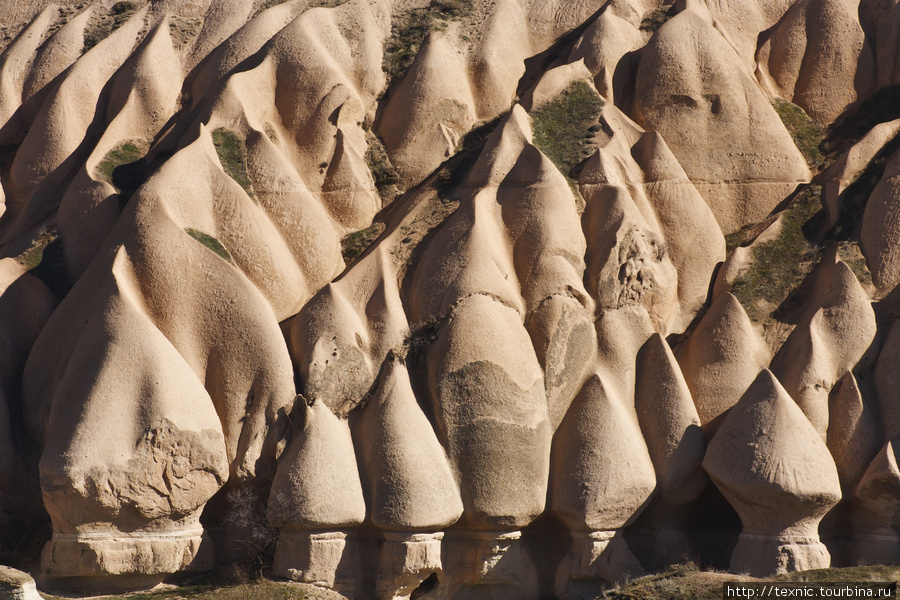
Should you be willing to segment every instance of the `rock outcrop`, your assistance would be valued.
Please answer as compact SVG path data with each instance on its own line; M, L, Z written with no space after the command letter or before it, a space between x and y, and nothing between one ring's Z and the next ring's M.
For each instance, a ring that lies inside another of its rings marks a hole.
M741 517L744 529L731 557L730 570L760 576L789 571L821 568L830 564L829 550L819 541L818 522L841 498L841 488L836 467L820 436L771 372L764 369L730 412L711 441L703 463L712 480Z

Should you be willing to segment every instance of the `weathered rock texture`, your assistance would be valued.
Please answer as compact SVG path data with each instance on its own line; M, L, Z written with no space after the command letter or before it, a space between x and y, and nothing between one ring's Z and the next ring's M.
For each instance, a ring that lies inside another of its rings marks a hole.
M692 555L725 568L723 548L738 542L731 567L760 573L828 565L817 523L844 496L823 537L840 561L896 561L898 477L894 450L900 427L898 116L900 12L890 0L621 0L75 1L0 2L0 564L16 559L13 552L31 532L48 531L38 580L87 591L140 588L247 553L246 533L274 543L275 574L358 598L593 598L618 581Z

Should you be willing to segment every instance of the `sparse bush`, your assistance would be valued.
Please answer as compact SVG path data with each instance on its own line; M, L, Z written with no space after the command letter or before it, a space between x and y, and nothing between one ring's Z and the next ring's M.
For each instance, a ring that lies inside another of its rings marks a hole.
M247 153L244 141L235 133L223 128L219 128L212 132L213 142L219 159L224 171L242 187L251 198L255 197L251 181L248 174L246 158Z
M592 136L591 127L595 125L605 102L583 81L575 81L555 99L545 104L531 113L534 133L534 143L559 169L568 178L573 190L577 189L572 178L572 170L586 158L584 153L589 151Z
M770 308L779 306L810 272L822 251L813 239L813 219L821 210L821 187L811 186L783 213L781 228L776 238L753 247L752 262L746 273L735 282L732 292L742 304L751 320L759 321L768 316Z
M383 68L389 83L400 79L412 63L426 35L433 30L446 29L447 21L461 19L468 15L473 7L472 0L433 0L428 7L410 10L401 21L395 22L392 27L392 33L385 45Z
M643 18L640 25L640 30L644 31L655 32L665 23L675 15L674 5L658 7L648 12Z
M95 169L95 174L99 179L117 187L114 180L114 172L117 167L124 165L135 163L143 157L146 152L139 146L143 146L143 142L139 141L127 141L110 150L104 158Z
M233 264L233 259L230 253L219 240L212 236L192 228L186 228L185 231L190 236L220 257Z
M270 525L267 518L267 500L256 490L247 485L230 490L225 496L226 510L223 522L241 550L246 556L254 572L259 573L273 554L278 535L277 530Z
M800 150L813 172L817 170L824 164L824 157L820 149L825 133L824 129L807 115L801 107L776 97L772 102L773 107L792 137L796 146Z
M385 204L392 201L397 192L397 185L399 181L399 176L389 158L381 140L372 131L367 131L367 150L365 156L366 163L373 177L376 189Z
M95 14L92 18L85 31L84 36L84 44L82 53L85 53L110 35L130 18L136 12L137 6L132 2L124 1L115 3L111 8L108 14Z
M347 235L341 240L342 248L342 255L346 264L350 264L368 248L374 240L378 238L385 229L384 223L375 223L369 227Z

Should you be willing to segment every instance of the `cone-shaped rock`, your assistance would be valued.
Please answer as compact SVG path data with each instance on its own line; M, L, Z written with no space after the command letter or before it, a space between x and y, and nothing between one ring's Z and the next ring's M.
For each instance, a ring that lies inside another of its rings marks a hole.
M551 509L573 533L573 547L560 565L556 582L557 594L578 594L581 589L596 589L642 572L640 565L616 532L637 517L650 497L656 485L654 470L633 409L610 394L597 374L590 377L574 401L554 437L551 482Z
M353 554L347 543L347 530L362 523L366 516L366 506L349 427L346 421L337 417L323 402L315 401L310 405L299 395L296 410L305 414L294 416L302 425L280 460L269 498L268 522L280 530L273 569L278 576L331 588L347 574L338 570L342 564L348 569Z
M825 438L828 427L828 395L839 379L857 364L874 340L876 329L875 315L870 300L850 268L832 253L827 254L809 276L807 281L811 286L809 298L797 325L773 359L770 368L819 433Z
M663 337L656 332L647 342L638 354L635 399L635 409L656 471L657 487L664 502L677 505L684 504L696 498L706 485L708 480L701 465L706 448L699 418L687 385L671 350Z
M860 246L864 254L875 285L880 295L885 295L895 288L900 281L900 247L896 242L900 226L900 152L896 152L891 158L880 180L870 195L864 212L860 234Z
M900 532L897 527L900 516L900 473L896 451L898 441L896 438L887 443L877 454L864 474L852 499L851 519L854 530L854 534L849 553L852 564L896 564L900 558Z
M410 385L408 372L401 360L388 354L375 391L362 410L353 427L369 499L371 521L380 528L393 531L406 530L430 531L443 529L455 523L463 509L458 487L445 452L426 417L419 406Z
M840 482L835 465L821 437L770 371L764 369L730 412L709 444L703 465L715 484L741 517L743 531L731 557L730 570L760 576L830 566L830 555L818 536L818 522L841 498Z
M829 425L827 433L827 445L835 461L845 496L855 490L859 480L879 450L883 434L882 430L873 414L873 409L867 406L860 392L858 384L852 372L848 371L833 388L829 400Z
M803 158L766 97L740 64L740 58L717 30L691 7L664 23L645 47L636 77L636 120L646 128L660 132L692 181L709 204L724 233L731 233L745 224L760 221L800 182L809 180L810 172Z
M677 357L704 428L708 429L713 421L737 403L762 368L769 364L770 354L768 348L753 326L738 300L731 293L724 293L717 298L686 341L678 347Z
M776 26L768 32L757 54L761 69L768 74L779 96L790 99L805 110L814 119L823 123L831 123L858 97L865 97L873 90L876 75L874 55L859 21L859 0L800 0L790 7Z

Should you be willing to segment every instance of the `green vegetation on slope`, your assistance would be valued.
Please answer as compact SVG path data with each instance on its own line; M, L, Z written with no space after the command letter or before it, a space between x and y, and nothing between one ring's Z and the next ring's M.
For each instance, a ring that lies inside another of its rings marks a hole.
M675 15L674 5L658 7L646 13L641 22L640 26L640 30L644 31L655 32L666 22Z
M824 157L820 149L825 135L824 129L807 115L803 109L792 103L775 97L772 101L773 107L791 135L797 147L802 153L811 169L815 172L823 165Z
M221 164L225 172L240 185L251 198L255 197L253 191L252 184L248 174L246 158L247 154L245 143L236 133L220 127L212 133L213 142Z
M84 40L83 53L86 52L110 35L130 18L136 12L137 8L135 3L127 1L115 2L107 14L99 14L99 12L92 17L85 31Z
M139 146L142 143L138 141L127 141L109 151L102 161L96 166L95 173L98 178L118 188L114 179L114 172L117 167L124 165L135 163L145 155L145 151Z
M375 223L366 228L347 235L341 240L342 248L342 255L345 263L349 264L365 251L371 244L376 239L382 234L386 226L382 223Z
M678 565L670 567L666 572L637 579L607 593L606 597L612 600L721 600L724 581L749 581L779 583L796 582L834 583L843 582L892 582L900 579L900 567L884 566L868 566L822 569L790 573L759 579L738 575L699 571L695 565Z
M186 228L185 231L190 236L220 257L233 264L232 256L222 243L219 240L212 236L192 228Z
M594 133L599 127L597 120L604 105L603 101L590 87L585 81L575 81L555 99L532 111L531 115L533 123L534 143L559 169L569 180L572 187L576 189L571 173L590 151L591 142Z
M169 586L165 589L131 593L126 595L104 596L107 600L248 600L254 599L277 600L303 600L310 597L302 587L292 583L260 579L254 581L214 583L212 577L208 576L199 582L177 587ZM63 600L62 598L44 593L43 596L49 600ZM234 579L232 576L225 579Z
M412 63L425 37L430 31L445 29L448 21L461 19L470 13L473 7L473 0L432 0L428 7L412 10L400 20L392 24L392 33L385 45L383 68L389 83L400 79Z
M44 257L44 253L47 247L59 237L59 232L55 227L51 227L38 233L38 234L32 242L29 248L15 258L26 270L30 270L34 269L40 265Z
M376 188L384 204L391 202L396 194L399 177L397 172L390 160L382 142L372 131L366 131L367 147L365 160L374 180Z
M754 245L751 264L746 272L735 283L732 292L742 304L750 318L757 322L767 317L773 308L778 306L796 289L811 270L822 252L813 239L811 220L821 211L821 187L809 186L781 216L781 227L776 238Z

